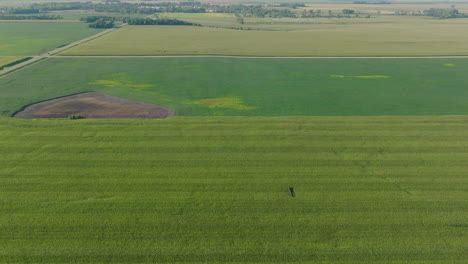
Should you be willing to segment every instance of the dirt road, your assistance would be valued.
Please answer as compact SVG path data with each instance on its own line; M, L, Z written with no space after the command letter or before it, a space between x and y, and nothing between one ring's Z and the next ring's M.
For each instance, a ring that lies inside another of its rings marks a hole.
M45 58L46 58L70 48L88 41L94 39L118 29L119 28L112 28L89 37L67 45L53 50L41 55L33 57L32 59L26 61L0 71L0 75L3 75L36 62ZM122 25L123 26L126 24Z

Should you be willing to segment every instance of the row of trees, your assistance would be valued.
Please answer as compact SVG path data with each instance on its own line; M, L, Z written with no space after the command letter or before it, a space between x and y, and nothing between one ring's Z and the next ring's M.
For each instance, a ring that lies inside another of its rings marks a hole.
M196 24L176 19L166 18L159 18L155 19L145 18L130 18L125 21L130 25L194 25L198 26L198 24Z
M257 17L262 18L267 17L276 18L287 17L291 18L300 17L314 17L323 15L319 11L307 10L300 14L292 11L292 10L306 5L299 3L290 3L277 5L285 8L266 7L262 5L221 5L205 4L198 2L184 2L138 3L124 3L117 0L112 0L112 2L101 3L85 2L59 2L39 3L31 4L28 9L17 10L9 10L15 12L25 12L25 10L32 12L43 12L65 10L91 10L97 12L128 14L152 14L165 12L170 13L178 12L189 13L203 13L207 12L218 13L231 13L243 17ZM351 14L353 13L343 13L346 14ZM351 12L355 11L347 10Z
M433 17L442 18L457 18L468 17L464 14L460 13L458 9L452 8L445 8L447 9L439 8L432 8L428 10L426 10L424 11L424 15Z
M131 3L121 2L118 0L108 0L104 3L84 2L60 2L34 3L27 7L10 7L0 10L0 14L38 14L41 12L64 10L88 10L98 12L129 14L151 14L167 12L168 13L180 12L187 13L203 13L207 12L218 13L229 13L236 14L241 17L270 17L275 18L288 17L292 18L299 17L319 17L324 16L343 17L343 15L354 15L355 11L351 9L343 9L341 14L333 13L328 10L328 14L319 10L303 10L300 14L291 10L306 6L301 3L289 3L265 6L266 5L243 5L239 4L233 5L219 5L196 2L196 1L185 2ZM414 13L409 13L409 15L423 15L441 18L446 18L467 17L454 8L430 8L432 9ZM382 1L358 1L357 3L365 3L382 4L388 2ZM400 16L404 13L396 13ZM275 8L278 6L286 8ZM147 21L140 23L147 23Z
M298 16L288 8L279 9L275 8L268 8L261 5L220 5L206 4L198 2L182 2L140 3L131 3L115 2L113 1L104 3L82 2L60 2L38 3L31 4L28 9L35 12L42 12L66 10L91 10L97 12L111 12L125 14L150 14L167 12L170 13L178 12L187 13L203 13L207 12L220 13L238 13L245 17L294 17ZM295 3L296 4L289 4L284 7L296 8L304 5Z
M91 28L111 28L115 27L115 25L114 21L108 21L100 19L94 22L89 24L88 26Z
M89 23L89 27L94 28L110 28L115 27L115 22L120 21L124 23L128 23L130 25L195 25L199 26L196 24L176 19L164 18L158 18L154 19L148 18L134 18L122 17L100 16L87 16L89 17L84 17L79 20Z
M6 15L0 14L0 20L56 20L63 19L63 17L59 15L45 15L47 14L39 15L12 15L4 14Z
M32 58L33 57L26 57L21 59L20 59L7 64L1 65L0 66L0 70L4 70L2 69L7 68L18 64L28 60Z
M297 17L296 13L295 13L288 9L271 9L265 8L261 6L255 5L251 6L241 5L228 5L226 6L216 6L212 7L211 11L217 13L229 13L238 14L244 17L261 17L259 18L268 17L278 18L283 17Z
M426 10L400 10L395 12L395 15L404 16L427 16L434 17L442 19L457 18L463 18L468 17L468 15L462 13L458 10L453 7L451 8L433 8Z
M34 8L12 8L10 12L8 13L13 14L38 14L39 12L39 10Z
M174 12L197 13L207 12L206 6L207 8L211 5L201 4L197 2L165 3L133 3L111 2L102 3L82 2L51 2L47 3L36 3L31 5L31 7L40 10L41 12L67 10L91 10L97 12L112 12L126 14L151 14L159 12Z
M303 10L303 12L301 12L299 17L306 18L323 17L344 18L361 17L370 18L370 14L360 14L356 13L356 11L352 9L344 9L339 13L335 13L331 10L326 11L328 12L322 12L322 10Z

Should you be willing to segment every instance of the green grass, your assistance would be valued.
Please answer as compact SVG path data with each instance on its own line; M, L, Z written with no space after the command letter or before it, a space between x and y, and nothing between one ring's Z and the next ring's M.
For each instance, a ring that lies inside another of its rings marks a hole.
M358 23L346 23L347 19L341 23L339 19L332 23L308 20L301 24L289 19L262 22L257 19L241 26L245 28L256 27L262 27L267 30L237 30L218 28L183 26L127 26L97 39L85 43L63 52L62 55L174 55L178 54L189 55L236 55L259 56L412 56L435 55L468 55L468 36L465 32L468 25L468 19L439 20L424 18L397 18L388 19L375 23L358 22L366 19L357 19ZM225 26L231 25L235 18L221 18L222 21L229 20Z
M25 57L19 56L0 56L0 68L5 65L7 65L14 62L18 61L24 58Z
M98 33L99 31L95 29L88 28L86 24L82 23L41 22L2 22L0 25L0 56L18 56L22 55L26 56L42 54L59 46L73 42L94 34Z
M466 116L436 117L322 117L238 118L232 117L176 118L160 120L30 120L0 119L0 256L0 263L361 263L429 263L434 264L465 263L468 258L468 180L467 176L468 120ZM291 186L296 188L297 198L290 197L288 190Z
M284 116L299 115L303 116L398 115L427 115L468 114L468 99L466 70L468 66L468 59L251 59L229 58L51 58L0 78L0 115L9 116L23 106L48 99L85 91L97 91L116 96L158 104L174 109L179 116L210 116L214 115L245 116Z

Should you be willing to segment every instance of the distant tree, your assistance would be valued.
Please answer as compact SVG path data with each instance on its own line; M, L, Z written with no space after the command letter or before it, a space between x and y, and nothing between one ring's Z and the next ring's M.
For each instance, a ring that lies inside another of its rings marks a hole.
M92 28L113 28L115 25L113 20L109 20L99 19L89 24L89 27Z
M244 23L244 18L240 17L237 17L236 21L237 19L237 23L241 24L242 26Z
M199 25L192 23L176 19L164 18L153 19L147 18L129 18L124 21L126 22L130 25Z
M21 8L16 8L18 9L15 9L10 13L15 14L35 14L39 13L39 9L29 8L25 9Z
M354 14L356 12L354 10L350 9L343 9L342 12L342 14L349 14L347 15L351 14Z
M442 18L451 18L466 17L465 15L460 13L458 9L452 8L448 8L444 9L440 8L432 8L428 10L423 11L425 12L423 13L428 16Z
M63 19L63 17L59 15L8 15L0 14L0 20L56 20Z

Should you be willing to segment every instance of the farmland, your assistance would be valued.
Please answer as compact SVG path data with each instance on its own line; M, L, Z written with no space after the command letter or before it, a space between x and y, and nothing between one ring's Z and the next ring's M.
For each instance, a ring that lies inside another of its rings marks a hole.
M464 116L419 117L204 117L178 118L162 120L34 120L0 119L0 184L1 188L0 243L0 262L7 263L210 263L240 262L245 263L462 263L468 258L467 199L468 119ZM289 187L295 187L297 196L293 199L288 192Z
M0 102L0 114L8 117L25 105L48 99L86 91L95 91L107 94L161 105L174 109L177 116L210 116L214 115L247 116L308 116L409 115L427 115L468 114L468 94L466 90L468 59L262 59L236 58L52 58L0 78L1 93Z
M405 18L397 17L390 20L357 19L354 23L333 22L321 19L317 21L305 20L303 24L290 22L285 19L278 19L267 23L256 20L249 24L249 19L243 27L264 28L264 30L239 30L220 28L181 26L176 28L164 26L128 26L115 31L110 34L65 51L61 55L235 55L258 56L407 56L442 55L468 55L468 35L464 33L468 24L468 19L441 20L425 18ZM232 20L236 19L221 17L221 21ZM198 21L187 19L193 22Z
M62 21L0 22L0 66L28 56L30 64L11 67L0 78L0 263L84 263L274 264L466 264L468 257L468 74L468 3L433 3L364 1L289 3L262 2L262 6L240 6L225 0L219 7L195 1L165 3L161 1L97 1L33 5L5 0L0 14L43 14L64 16ZM77 20L89 14L90 27L119 27L101 34ZM148 26L162 22L166 24L195 23L201 26ZM81 39L75 47L62 46Z
M17 56L0 56L0 68L1 68L5 65L7 65L15 62L20 60L24 58L25 57Z
M32 22L0 22L0 56L17 56L21 55L28 56L41 54L62 45L79 40L99 32L98 30L88 28L85 24L79 23Z

